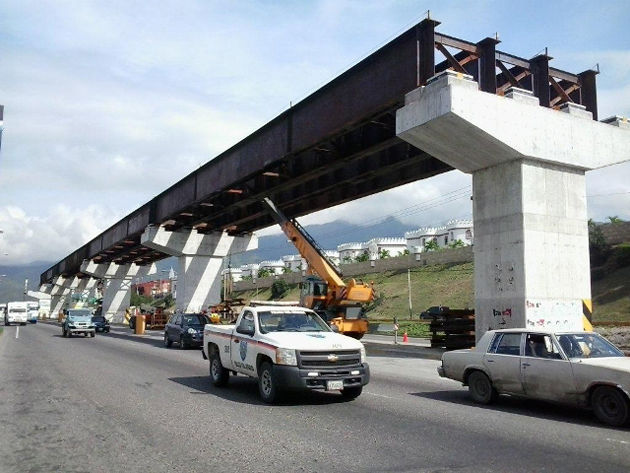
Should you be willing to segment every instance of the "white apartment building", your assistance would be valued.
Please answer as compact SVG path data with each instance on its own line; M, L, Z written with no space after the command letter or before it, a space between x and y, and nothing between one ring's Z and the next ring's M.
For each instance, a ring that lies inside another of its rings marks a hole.
M426 244L431 241L436 241L440 248L448 247L452 243L460 239L464 245L468 246L473 244L473 222L469 220L452 220L447 223L447 225L439 227L427 227L418 229L418 230L405 233L406 245L411 253L417 253L426 251Z

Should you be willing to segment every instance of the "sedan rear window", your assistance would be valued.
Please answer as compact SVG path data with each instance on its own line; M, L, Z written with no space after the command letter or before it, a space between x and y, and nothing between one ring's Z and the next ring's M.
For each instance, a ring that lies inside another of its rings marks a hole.
M519 356L520 354L521 333L498 333L495 337L490 346L488 352L499 354Z

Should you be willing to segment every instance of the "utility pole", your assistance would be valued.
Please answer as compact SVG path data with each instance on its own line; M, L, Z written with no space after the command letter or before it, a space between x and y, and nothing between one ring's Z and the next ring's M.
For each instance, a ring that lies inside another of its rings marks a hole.
M410 273L410 269L408 269L407 279L408 287L408 293L409 313L409 318L411 321L412 317L412 301L411 290Z
M28 290L28 278L25 279L24 287L23 300L26 301L26 298Z

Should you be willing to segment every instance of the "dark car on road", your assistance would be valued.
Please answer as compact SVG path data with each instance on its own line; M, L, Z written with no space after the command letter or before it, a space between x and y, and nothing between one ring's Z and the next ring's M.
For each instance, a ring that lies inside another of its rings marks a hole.
M96 332L102 331L103 332L109 333L110 329L110 325L107 319L103 316L93 316L92 319Z
M179 348L184 349L191 347L200 347L203 343L203 334L204 326L210 323L209 319L205 314L191 313L177 313L172 315L165 327L164 338L164 342L167 347L171 347L174 342L179 344Z
M420 313L420 319L426 319L430 320L443 318L443 313L448 311L450 307L442 306L433 306Z

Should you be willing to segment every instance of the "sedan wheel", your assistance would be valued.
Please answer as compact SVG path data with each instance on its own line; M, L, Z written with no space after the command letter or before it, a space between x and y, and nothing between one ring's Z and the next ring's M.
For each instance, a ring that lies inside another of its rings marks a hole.
M619 427L623 425L628 421L629 415L629 408L628 401L618 389L608 386L599 386L594 392L592 398L592 407L597 418L604 423L612 426Z
M482 404L489 404L495 401L498 397L498 393L487 376L482 371L474 371L469 377L468 382L469 388L469 392L474 402Z
M169 348L171 347L173 343L170 339L167 332L165 332L164 335L164 342L165 346Z

